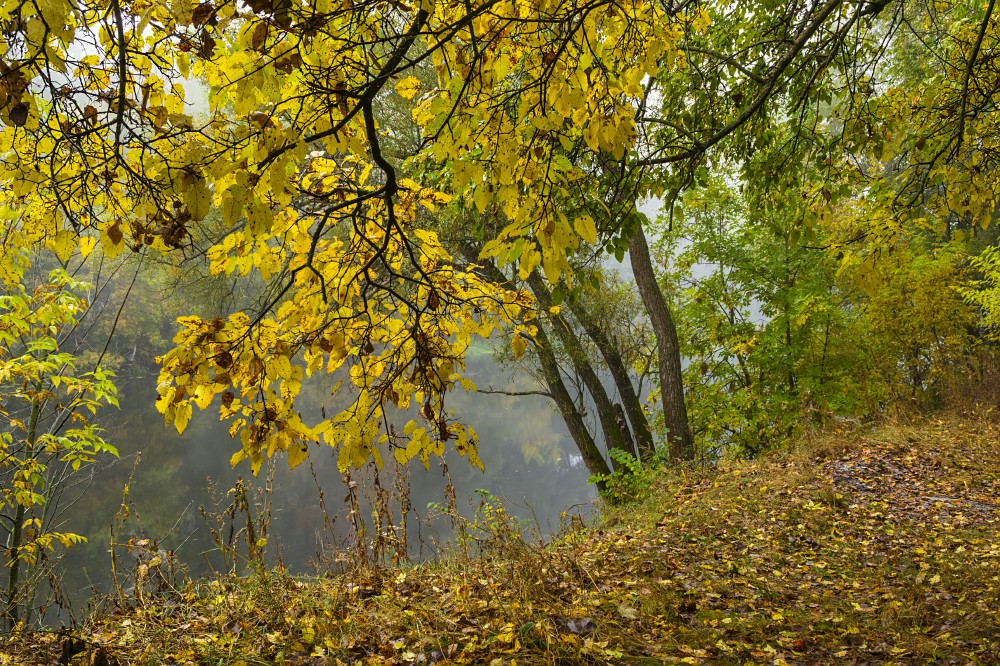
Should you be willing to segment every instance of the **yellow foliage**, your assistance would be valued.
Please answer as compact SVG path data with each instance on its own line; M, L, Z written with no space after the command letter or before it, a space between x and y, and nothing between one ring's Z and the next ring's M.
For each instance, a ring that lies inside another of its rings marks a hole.
M248 460L256 471L267 456L288 451L291 466L300 463L310 441L337 447L342 469L378 456L376 437L387 428L386 406L419 408L424 432L393 452L400 460L440 454L448 441L478 466L475 435L450 419L444 396L462 378L464 353L475 338L485 338L517 317L530 317L531 297L485 282L471 269L457 265L434 234L420 228L420 218L453 203L497 210L505 227L484 253L502 265L520 262L522 275L540 265L553 283L570 271L569 256L583 243L599 242L594 218L561 212L582 190L598 206L597 194L573 186L587 174L560 153L567 145L587 145L593 157L626 155L637 142L635 109L644 96L647 77L680 66L678 44L687 31L709 27L706 11L670 13L658 2L611 4L582 14L569 2L386 3L338 7L326 0L292 3L135 2L96 12L74 0L18 5L19 61L0 61L1 208L10 224L0 259L0 278L9 285L18 280L5 266L22 248L42 245L62 260L91 254L99 242L107 257L148 248L162 252L190 247L197 228L217 231L205 254L215 276L260 276L272 295L259 312L220 319L181 318L174 349L162 358L157 405L167 423L184 433L194 409L217 408L241 446L233 461ZM405 100L416 100L412 116L428 141L423 153L406 165L391 166L382 155L381 138L393 130L379 126L374 101L393 88ZM323 420L305 423L294 407L305 379L345 371L349 407ZM46 66L57 70L66 90L48 90L27 82L52 79ZM438 81L431 86L412 74L418 61L432 65ZM443 165L454 178L447 189L427 175ZM207 105L195 105L194 89L207 92ZM516 357L527 348L520 333L513 342Z

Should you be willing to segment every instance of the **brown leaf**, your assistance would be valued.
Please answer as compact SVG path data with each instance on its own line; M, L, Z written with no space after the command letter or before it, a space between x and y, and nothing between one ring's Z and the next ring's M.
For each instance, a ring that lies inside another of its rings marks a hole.
M192 16L192 24L197 26L205 24L209 22L215 11L214 4L207 2L199 4L193 11Z
M275 126L270 115L266 113L259 112L255 112L250 115L250 119L252 123L261 128L274 128Z
M261 51L265 43L268 32L268 24L262 20L261 22L257 23L252 34L251 41L251 48L254 50Z
M223 351L215 356L214 360L217 365L223 369L227 369L231 367L233 363L233 358L231 354L227 351Z
M274 0L247 0L247 4L254 13L260 14L270 12L274 9L275 4Z
M300 67L303 63L301 56L297 52L290 55L279 60L275 63L275 68L280 72L287 74Z
M216 44L216 42L206 30L203 30L201 34L201 42L198 54L203 59L209 60L213 57Z
M106 233L109 240L115 245L120 244L123 238L123 234L119 225L120 224L116 223L108 228Z
M12 107L9 113L10 123L18 127L23 127L26 123L28 116L29 109L27 103L21 102Z

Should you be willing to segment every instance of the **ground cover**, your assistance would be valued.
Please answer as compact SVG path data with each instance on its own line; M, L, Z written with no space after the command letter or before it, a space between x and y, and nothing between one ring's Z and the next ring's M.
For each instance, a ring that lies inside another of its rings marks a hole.
M10 634L0 648L0 664L460 664L824 664L997 663L1000 659L1000 430L989 414L924 418L812 435L792 447L757 460L656 474L645 500L629 507L608 507L599 522L587 528L571 527L548 546L526 544L501 508L494 505L466 531L476 554L453 553L449 558L427 565L360 570L345 576L303 580L272 569L248 577L207 581L91 619L76 631Z

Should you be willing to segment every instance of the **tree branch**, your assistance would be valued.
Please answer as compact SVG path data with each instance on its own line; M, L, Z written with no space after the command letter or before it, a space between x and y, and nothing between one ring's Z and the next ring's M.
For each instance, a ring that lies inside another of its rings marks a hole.
M960 149L964 138L965 124L968 102L970 80L975 63L979 55L988 25L990 19L995 7L995 0L990 0L975 43L972 52L966 65L963 82L961 108L958 120L957 141L955 148L956 155Z
M532 396L543 396L552 399L553 395L549 392L540 390L536 391L518 391L495 389L491 388L489 389L477 389L476 393L484 394L509 396L513 397Z
M777 87L779 79L812 37L841 4L844 0L828 0L810 24L802 30L798 37L773 67L766 78L764 87L750 105L738 116L727 125L703 141L697 142L691 148L665 157L640 160L636 166L650 166L670 164L696 157L724 139L751 119L766 102ZM855 15L842 30L847 30L857 17Z

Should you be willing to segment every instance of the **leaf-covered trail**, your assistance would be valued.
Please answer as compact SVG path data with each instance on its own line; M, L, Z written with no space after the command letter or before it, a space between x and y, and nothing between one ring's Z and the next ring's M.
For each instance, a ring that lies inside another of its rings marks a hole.
M609 511L604 527L573 532L543 550L526 546L497 524L480 557L360 576L306 582L275 573L203 585L180 602L152 604L87 624L71 663L338 664L636 664L997 663L1000 659L1000 548L998 537L1000 458L997 427L986 420L953 418L882 427L871 433L826 435L804 443L796 452L663 479L646 503L623 511ZM57 663L68 641L55 633L14 637L4 648L0 663Z

